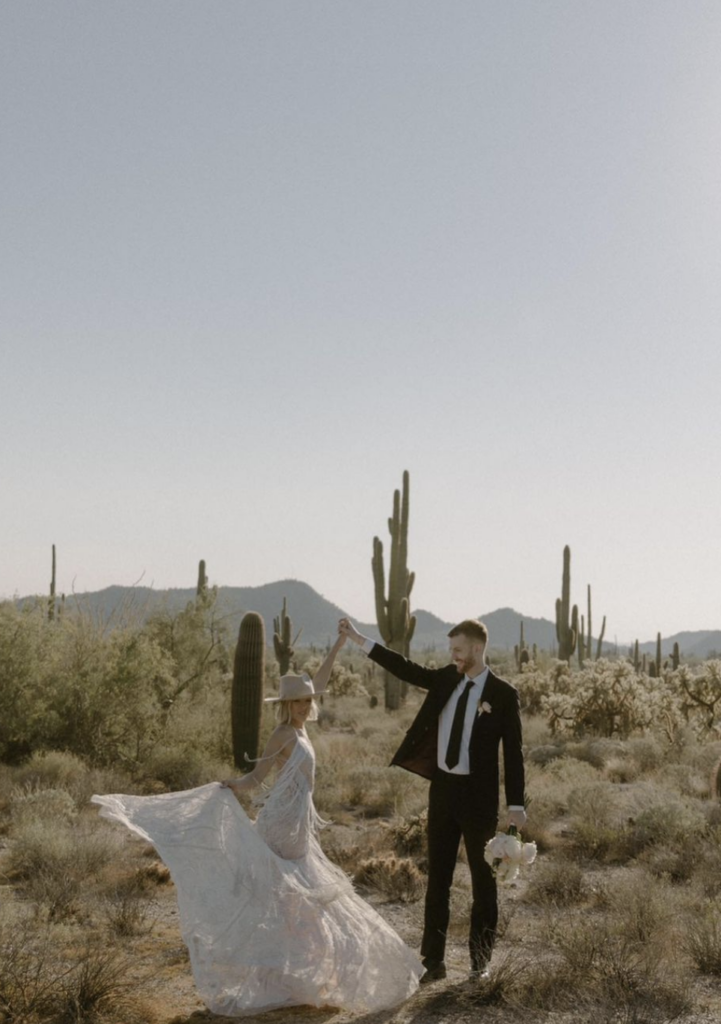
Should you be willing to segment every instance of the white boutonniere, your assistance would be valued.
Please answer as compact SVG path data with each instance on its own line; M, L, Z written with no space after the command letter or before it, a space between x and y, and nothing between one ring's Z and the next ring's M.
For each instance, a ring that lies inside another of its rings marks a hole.
M491 713L492 709L491 705L486 701L478 701L477 716L480 717L484 713Z

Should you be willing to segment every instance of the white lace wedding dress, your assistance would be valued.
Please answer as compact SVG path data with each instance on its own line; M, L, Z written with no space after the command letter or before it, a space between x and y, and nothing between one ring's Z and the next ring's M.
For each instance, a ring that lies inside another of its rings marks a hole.
M255 822L250 820L231 791L216 782L184 792L145 797L122 795L92 796L102 816L120 822L153 845L170 870L176 888L183 938L188 946L195 983L209 1010L229 1016L292 1005L337 1006L361 1013L396 1006L415 991L423 969L418 959L383 918L355 893L346 875L324 856L315 834L320 821L312 801L315 755L307 736L300 729L290 755L265 799Z

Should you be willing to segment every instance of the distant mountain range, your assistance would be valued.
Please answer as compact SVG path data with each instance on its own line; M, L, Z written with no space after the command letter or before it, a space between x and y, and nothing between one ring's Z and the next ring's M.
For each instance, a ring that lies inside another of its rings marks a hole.
M264 618L268 643L272 638L273 618L279 614L285 596L295 632L301 629L300 645L325 645L335 634L339 617L349 615L363 634L380 640L376 624L356 621L353 615L325 598L303 581L287 579L255 587L218 587L218 611L225 619L230 635L236 634L243 614L250 610L258 612ZM143 587L112 586L102 590L75 595L68 600L105 622L128 615L142 621L152 614L164 609L170 612L182 610L195 596L195 588L159 590ZM556 646L555 623L547 619L525 616L511 608L503 608L477 616L488 626L491 648L510 651L519 640L520 622L524 623L524 638L529 647L536 643L540 649L551 650ZM705 658L712 652L721 652L721 630L679 633L662 639L662 651L665 658L677 640L683 656ZM447 633L453 625L424 610L415 610L417 624L412 646L415 651L447 648ZM639 645L640 652L655 655L655 639ZM604 652L613 650L613 644L604 643ZM35 599L23 598L21 603Z

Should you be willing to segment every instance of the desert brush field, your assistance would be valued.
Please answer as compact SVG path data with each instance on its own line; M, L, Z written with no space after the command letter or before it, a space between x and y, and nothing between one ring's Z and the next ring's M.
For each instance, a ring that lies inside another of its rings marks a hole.
M469 877L461 856L454 883L448 979L424 988L397 1009L362 1017L330 1009L295 1008L243 1019L276 1022L407 1024L459 1021L653 1024L721 1021L721 811L715 773L721 752L714 712L721 693L718 661L680 667L650 680L625 660L589 662L581 671L552 660L516 667L498 656L492 665L519 687L524 713L529 822L523 838L538 843L538 860L501 893L501 926L489 981L469 983L466 937L470 899ZM11 710L4 717L4 762L0 767L0 1021L12 1024L189 1024L221 1019L206 1012L194 990L186 949L179 933L172 880L152 848L99 817L88 801L92 793L177 791L234 774L228 708L230 677L224 660L177 692L171 706L157 700L158 687L172 685L172 661L148 635L65 625L62 643L7 608L0 620L0 644L25 639L24 655L36 668L22 683L24 731L10 732ZM389 713L382 706L382 677L357 654L343 651L317 721L308 727L318 758L315 798L320 814L333 823L320 834L324 849L414 949L420 944L424 885L426 781L387 765L420 704L421 694L411 689L400 711ZM188 629L175 635L183 665L193 662ZM299 667L313 671L323 652L299 651ZM278 666L268 664L265 685L273 689ZM273 728L272 712L263 712L263 737ZM425 653L425 661L443 660L443 653ZM3 695L10 687L6 653Z

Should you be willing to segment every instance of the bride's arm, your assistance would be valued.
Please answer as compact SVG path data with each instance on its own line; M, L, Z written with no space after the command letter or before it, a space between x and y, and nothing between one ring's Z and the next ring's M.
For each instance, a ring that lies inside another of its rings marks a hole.
M288 725L279 725L271 735L261 758L256 761L255 766L251 772L241 778L222 781L222 786L229 788L236 794L249 791L261 784L270 771L277 759L279 754L293 741L297 741L296 732Z
M348 638L345 634L340 634L330 651L313 678L313 687L316 693L322 693L326 688L331 675L332 668L338 653Z

